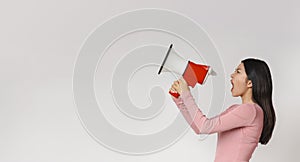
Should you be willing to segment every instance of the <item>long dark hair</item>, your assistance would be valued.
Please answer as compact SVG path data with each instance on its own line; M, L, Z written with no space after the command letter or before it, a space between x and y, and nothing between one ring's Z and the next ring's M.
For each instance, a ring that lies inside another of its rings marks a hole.
M275 112L274 109L272 101L272 81L271 74L270 70L268 66L264 61L256 59L250 58L246 59L241 62L244 64L245 70L249 80L251 80L252 84L252 94L254 102L255 102L263 109L264 115L264 123L262 132L260 138L259 142L264 145L267 144L272 136L276 120Z

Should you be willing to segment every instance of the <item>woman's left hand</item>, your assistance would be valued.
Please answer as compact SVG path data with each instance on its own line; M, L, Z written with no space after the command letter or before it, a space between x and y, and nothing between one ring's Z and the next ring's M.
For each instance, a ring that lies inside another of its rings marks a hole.
M173 82L172 86L170 90L173 91L175 91L179 93L180 95L185 92L187 91L191 91L190 90L186 82L183 78L178 79L180 80L174 81L174 84Z

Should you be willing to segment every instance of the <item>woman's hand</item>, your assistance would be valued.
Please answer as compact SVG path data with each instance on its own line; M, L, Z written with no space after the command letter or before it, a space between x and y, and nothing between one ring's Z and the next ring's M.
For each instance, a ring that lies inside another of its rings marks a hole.
M170 89L171 92L176 92L180 94L181 95L182 93L190 90L186 82L183 78L179 78L181 79L174 81Z

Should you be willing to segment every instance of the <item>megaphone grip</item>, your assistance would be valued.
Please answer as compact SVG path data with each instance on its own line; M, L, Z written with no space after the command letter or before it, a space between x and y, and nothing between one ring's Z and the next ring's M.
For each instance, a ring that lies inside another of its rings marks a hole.
M181 95L179 93L170 91L169 92L173 97L177 98Z

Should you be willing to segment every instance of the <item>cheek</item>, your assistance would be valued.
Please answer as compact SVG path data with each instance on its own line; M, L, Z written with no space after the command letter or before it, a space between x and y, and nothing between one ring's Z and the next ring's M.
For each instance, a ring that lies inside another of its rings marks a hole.
M237 94L238 95L239 95L244 92L246 88L246 84L244 80L242 79L244 78L241 78L237 80L236 81L234 85L235 94L236 92Z
M244 85L242 81L240 80L238 80L237 85L238 88L242 88Z

